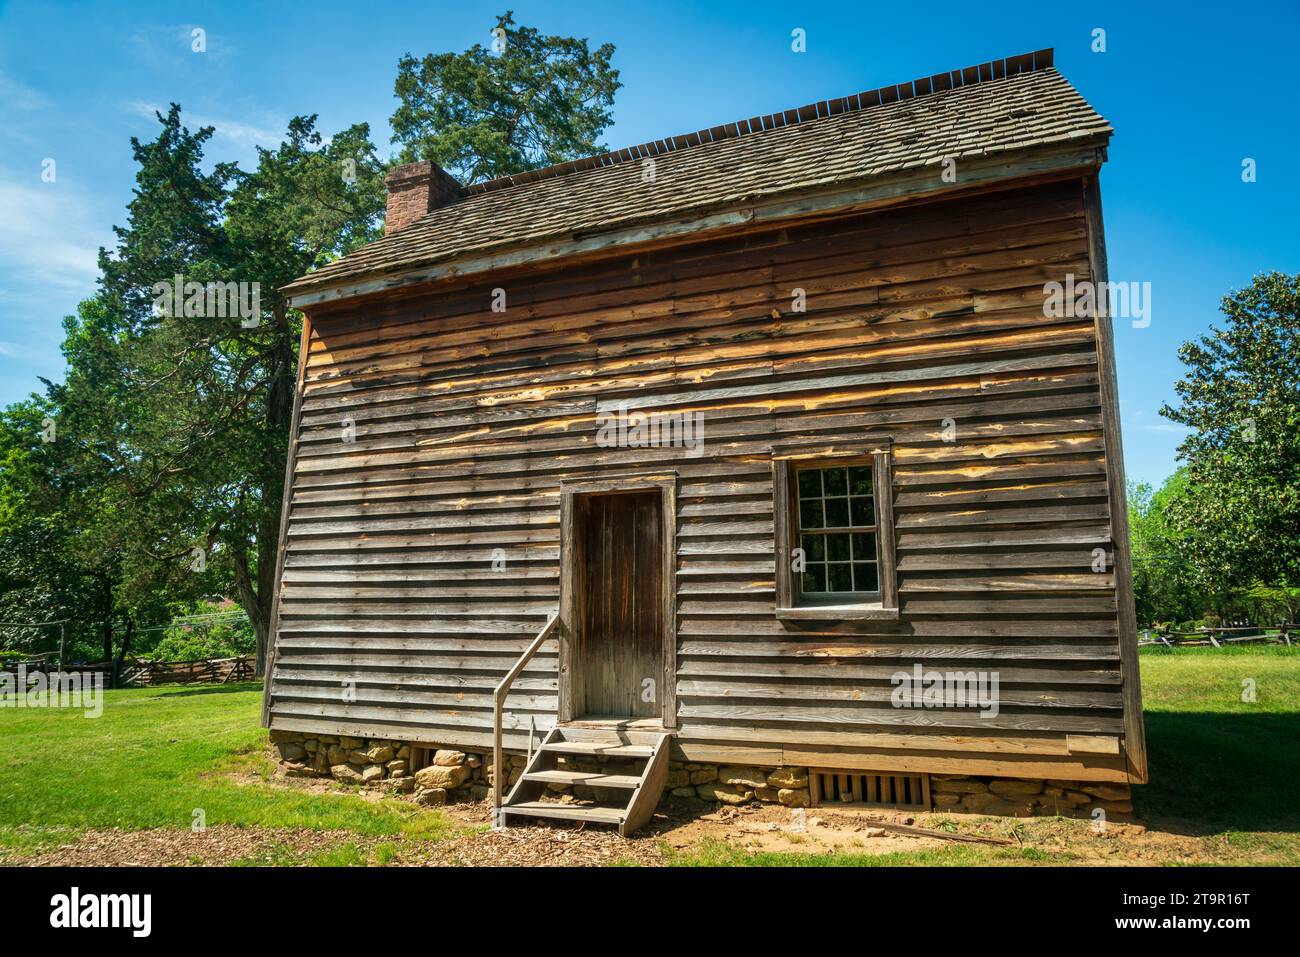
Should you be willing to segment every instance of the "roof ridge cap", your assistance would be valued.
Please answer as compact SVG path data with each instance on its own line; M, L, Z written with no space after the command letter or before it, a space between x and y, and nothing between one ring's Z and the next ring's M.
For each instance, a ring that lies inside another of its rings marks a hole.
M1053 67L1054 49L1049 47L1029 53L1002 58L897 84L765 115L738 120L695 132L661 139L533 170L496 178L464 187L465 198L540 180L556 178L587 170L655 157L705 144L846 113L858 112L876 106L940 93L1020 74L1045 70Z

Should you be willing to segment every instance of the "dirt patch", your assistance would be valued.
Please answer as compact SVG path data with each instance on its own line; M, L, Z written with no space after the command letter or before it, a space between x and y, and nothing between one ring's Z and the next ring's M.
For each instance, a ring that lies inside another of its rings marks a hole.
M403 836L362 837L347 831L214 826L199 834L186 829L120 830L89 830L70 843L12 861L30 866L172 866L250 864L310 864L314 858L347 847L347 862L404 866L555 866L662 865L675 849L687 851L707 840L722 840L750 851L877 854L932 846L942 842L874 833L871 825L848 814L798 816L787 809L771 807L709 809L699 802L682 803L660 813L637 835L625 839L609 828L567 827L543 823L522 825L502 831L489 831L490 805L452 805L439 810L452 824L447 837L433 841Z
M707 841L720 840L749 852L784 852L815 855L844 854L876 855L921 850L947 843L939 839L904 835L881 830L877 822L910 823L914 818L904 814L878 811L860 813L847 809L793 809L767 804L755 804L713 809L700 802L685 801L668 805L665 813L657 815L650 829L671 848L686 851Z
M291 828L253 828L215 826L198 833L189 829L165 828L134 831L115 829L85 831L76 841L15 860L10 863L38 866L102 866L117 867L150 866L227 865L239 862L269 862L307 857L314 853L334 849L345 843L358 843L357 836L345 831L319 831Z
M216 826L199 833L177 828L142 830L89 830L65 845L10 860L6 863L29 866L218 866L240 864L287 866L332 863L401 866L592 866L623 864L655 865L664 863L663 846L655 840L625 839L608 830L568 829L546 826L513 828L501 832L461 829L446 839L432 840L403 836L362 837L348 831ZM457 809L449 816L476 824L486 824L486 808Z
M657 866L665 863L664 849L659 842L643 837L623 838L610 829L563 828L543 824L512 827L503 831L483 831L437 842L425 842L419 846L407 845L393 863L414 866L438 865L449 866L597 866L626 865Z
M792 809L773 805L713 806L696 801L674 800L664 803L649 824L631 838L623 838L610 828L537 823L490 831L491 804L453 804L436 810L449 825L435 838L414 835L362 836L349 831L213 826L198 834L187 829L91 830L60 846L9 861L14 864L92 866L164 866L254 864L282 865L332 863L401 866L557 866L661 865L718 841L745 854L850 855L870 856L918 852L959 845L946 838L893 833L879 828L881 821L999 839L1005 844L965 844L991 863L1058 863L1076 865L1224 864L1241 862L1225 837L1201 837L1148 829L1138 824L1111 824L1098 833L1088 821L1053 818L1020 819L966 815L919 814L843 807ZM243 785L382 799L380 790L347 787L328 781L237 773L229 775Z

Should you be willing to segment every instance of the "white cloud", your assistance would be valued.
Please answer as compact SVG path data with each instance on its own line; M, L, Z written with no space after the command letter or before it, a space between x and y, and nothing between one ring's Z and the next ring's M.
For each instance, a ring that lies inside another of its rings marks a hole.
M0 340L0 357L10 358L28 362L44 361L49 355L49 349L45 347L34 347L11 341Z
M51 98L0 70L0 126L4 131L5 145L11 147L21 145L29 150L40 150L41 139L33 135L31 127L42 122L55 110L54 102Z
M29 112L48 108L51 100L42 93L26 85L1 71L0 73L0 103L7 109L23 112Z
M204 24L153 24L139 27L129 36L129 41L134 49L136 57L157 68L171 69L184 63L186 58L199 57L219 59L237 55L238 50L225 36L214 33ZM200 52L194 50L194 29L204 29L204 50Z
M1125 410L1125 421L1131 421L1134 427L1142 431L1182 435L1190 431L1187 427L1169 420L1145 408Z
M97 252L99 245L110 243L109 231L93 224L89 205L78 191L64 184L42 182L37 168L22 180L8 170L0 171L0 208L5 210L4 227L0 232L0 256L10 283L16 278L24 286L34 291L43 288L51 293L92 292L97 274Z
M251 151L256 146L271 148L278 147L283 140L288 124L271 119L265 125L209 116L197 113L183 112L182 119L185 125L192 130L209 125L214 128L214 136ZM154 103L137 100L127 103L127 108L137 115L154 119L157 112L166 115L167 108Z
M93 294L96 288L98 246L111 244L112 233L94 213L93 197L69 182L43 183L38 167L20 176L11 169L0 168L0 208L4 211L0 226L0 402L15 401L39 386L37 375L58 378L64 365L59 348L62 337L61 319L75 310L77 302Z

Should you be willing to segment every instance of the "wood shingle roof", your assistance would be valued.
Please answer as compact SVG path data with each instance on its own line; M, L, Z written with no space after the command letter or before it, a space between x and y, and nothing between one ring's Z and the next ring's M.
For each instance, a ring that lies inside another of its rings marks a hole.
M303 277L285 288L290 294L485 253L719 210L757 199L847 186L887 174L941 164L946 158L961 161L1070 142L1107 141L1112 129L1053 66L1050 49L731 124L468 187L464 198L435 210L409 225Z

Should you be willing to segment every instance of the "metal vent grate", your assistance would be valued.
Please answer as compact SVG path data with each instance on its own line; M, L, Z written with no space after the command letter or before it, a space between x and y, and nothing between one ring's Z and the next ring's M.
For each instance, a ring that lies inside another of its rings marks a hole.
M930 807L930 782L928 774L890 774L856 771L813 770L809 774L812 806L840 804L928 811Z

